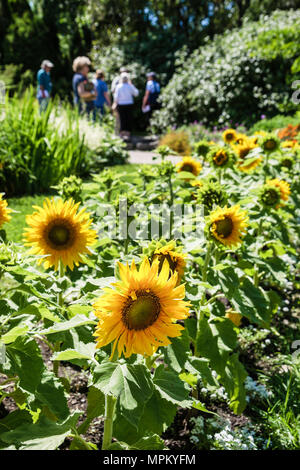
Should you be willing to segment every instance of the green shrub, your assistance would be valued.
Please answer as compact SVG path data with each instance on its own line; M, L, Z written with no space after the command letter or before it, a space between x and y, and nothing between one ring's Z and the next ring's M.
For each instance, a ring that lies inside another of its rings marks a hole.
M161 94L162 109L154 113L152 120L152 125L155 130L165 129L169 126L187 124L196 120L202 121L204 125L215 125L219 127L232 121L234 128L241 122L248 127L258 120L261 114L266 114L271 117L281 112L292 112L297 109L296 105L292 102L291 97L293 91L291 87L291 68L299 54L298 32L300 23L300 10L280 12L276 10L270 17L264 16L257 22L245 22L242 28L230 31L222 35L215 36L214 40L209 42L189 55L186 49L181 50L177 60L177 70ZM267 33L273 34L275 30L279 36L284 31L281 47L272 55L263 53ZM290 41L294 42L292 50L288 47ZM293 79L298 78L295 73Z
M0 172L0 185L8 195L25 194L31 194L45 191L66 176L73 174L81 175L86 173L88 169L88 158L90 152L79 132L78 120L71 113L67 113L67 119L63 130L57 128L52 121L57 109L54 103L50 103L46 112L40 114L37 103L32 90L25 93L21 100L16 93L12 98L7 100L5 107L5 116L0 129L0 161L2 165Z
M300 113L298 112L293 116L277 115L272 118L268 119L264 119L260 120L253 125L249 131L250 136L251 135L257 131L264 130L270 132L277 129L281 129L291 124L295 126L299 124L300 124Z

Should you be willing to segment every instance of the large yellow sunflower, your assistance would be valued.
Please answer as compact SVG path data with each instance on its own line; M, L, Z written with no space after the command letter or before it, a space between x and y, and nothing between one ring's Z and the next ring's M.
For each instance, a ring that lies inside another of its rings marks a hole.
M254 139L250 138L245 141L243 145L236 145L235 150L237 155L239 159L237 165L239 170L242 171L246 172L254 170L261 162L262 161L262 157L256 156L258 157L254 157L248 156L251 151L257 147L256 143L255 143Z
M274 179L267 181L267 184L271 186L276 186L280 191L281 198L283 201L287 201L291 192L289 183L283 180L280 180L276 178L277 179Z
M45 268L47 269L53 266L57 270L60 261L66 266L73 270L74 264L77 265L82 261L82 255L89 252L89 246L94 245L97 235L96 231L89 228L92 222L92 220L84 207L78 212L79 203L75 204L72 198L65 202L61 199L57 201L47 199L43 202L43 207L33 206L36 210L33 214L26 217L26 221L30 228L26 228L24 234L24 240L26 245L32 247L30 253L47 257L38 259L38 264L43 263Z
M9 215L12 211L12 210L8 208L8 206L7 201L2 199L2 195L3 196L0 192L0 229L2 225L7 222L11 219L11 216Z
M99 320L95 333L98 348L113 342L112 357L116 348L120 357L123 353L126 358L134 354L140 354L150 356L161 346L166 346L172 342L168 338L180 336L183 327L175 322L187 318L189 314L189 303L184 301L185 291L184 285L177 286L177 272L170 277L169 263L165 261L159 274L159 264L156 260L150 265L149 260L145 257L138 271L133 260L131 267L119 264L119 271L121 280L112 285L116 288L105 288L105 294L96 301L94 305L95 313Z
M222 135L224 142L229 144L235 141L237 137L237 132L233 129L228 129L224 131Z
M181 252L176 246L176 241L171 241L164 246L157 248L154 252L152 256L152 261L157 259L159 262L159 272L162 267L165 260L168 262L170 269L172 273L177 272L178 276L178 282L179 284L183 276L186 264L186 259L187 255Z
M198 176L202 169L202 165L197 161L191 157L183 157L181 161L176 165L177 171L178 172L189 172L193 174L194 176Z
M222 208L219 207L215 210L209 215L209 229L212 236L224 245L229 247L237 245L241 243L241 238L244 234L246 230L247 224L248 219L246 211L241 210L239 204L231 207L224 206L226 207Z

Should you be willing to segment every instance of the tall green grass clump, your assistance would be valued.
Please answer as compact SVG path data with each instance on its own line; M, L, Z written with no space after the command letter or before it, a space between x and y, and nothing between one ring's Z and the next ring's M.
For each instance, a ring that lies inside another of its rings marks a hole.
M11 98L6 100L5 107L5 114L0 126L0 189L9 195L31 194L43 192L59 182L63 178L72 174L81 175L87 172L87 164L90 151L79 131L79 123L78 116L71 110L64 111L64 122L62 127L55 126L55 120L59 112L59 107L56 102L50 102L46 112L40 113L37 101L34 95L33 89L26 91L22 99L16 94Z

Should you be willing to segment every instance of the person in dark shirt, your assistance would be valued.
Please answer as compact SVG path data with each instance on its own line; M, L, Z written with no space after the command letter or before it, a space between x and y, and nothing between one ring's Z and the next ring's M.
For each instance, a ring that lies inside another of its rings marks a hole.
M94 108L95 110L94 102L97 96L95 88L93 83L89 81L88 76L91 64L89 57L81 56L76 58L73 62L73 67L74 75L72 81L72 85L74 96L74 105L77 107L79 112L81 113L83 109L82 106L82 100L85 104L85 110L89 116L92 111L94 116Z

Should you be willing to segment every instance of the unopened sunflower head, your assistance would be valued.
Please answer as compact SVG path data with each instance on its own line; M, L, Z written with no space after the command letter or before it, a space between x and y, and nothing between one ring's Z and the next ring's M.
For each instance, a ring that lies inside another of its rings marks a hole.
M228 198L227 194L220 184L216 182L207 181L200 187L197 193L197 202L202 205L203 205L206 210L210 211L216 206L224 206L226 203Z
M167 241L162 239L158 241L153 240L144 251L144 253L148 258L151 264L155 261L159 261L159 273L166 259L168 263L170 268L170 274L177 272L178 276L178 282L179 284L185 272L187 254L182 253L182 248L176 244L176 240Z
M222 137L225 143L230 144L236 141L238 133L233 129L228 129L223 132Z
M282 156L280 160L280 166L284 168L284 169L291 170L295 162L294 158L290 155L286 154Z
M238 245L242 242L241 238L245 235L248 219L247 212L241 209L239 205L221 208L219 207L210 213L208 217L208 224L207 228L211 239L222 244L223 245L230 248Z
M181 161L178 163L176 165L177 172L187 172L191 173L195 176L198 176L202 169L202 166L199 161L198 161L191 157L183 157Z
M73 270L74 266L83 261L82 256L90 252L89 247L96 242L97 235L96 231L90 228L92 220L84 208L78 211L79 203L75 204L72 198L65 202L61 199L56 200L47 198L43 203L43 207L33 206L35 210L34 214L26 216L26 221L30 228L25 228L24 237L25 245L31 247L30 253L36 255L42 256L43 258L38 259L38 264L44 264L45 269L52 267L57 270L60 262L65 266Z
M215 168L221 169L233 166L234 163L236 159L234 152L229 148L224 146L218 146L216 145L211 148L207 158L211 165Z
M279 188L274 185L265 184L260 190L259 192L259 196L258 200L264 207L269 208L276 208L279 206L281 198L281 194Z
M127 358L134 354L140 354L146 356L152 356L160 346L168 346L171 342L169 338L178 337L184 328L176 320L183 320L189 316L189 303L184 301L185 293L184 285L177 286L178 277L177 273L170 275L169 263L165 261L159 273L159 262L155 261L151 264L146 257L137 270L134 260L130 266L119 263L120 281L113 284L114 288L106 288L104 295L97 300L93 306L99 321L94 335L99 349L113 342L112 357L117 350L118 356L123 355Z
M0 193L0 229L4 223L9 222L11 218L11 214L12 210L9 208L8 207L7 201L3 199L3 193Z
M243 316L232 309L231 308L226 311L225 317L229 319L235 326L239 327L241 323Z
M272 153L276 151L280 148L280 139L273 133L269 133L264 136L260 138L258 143L262 150L266 153Z
M206 156L209 151L211 147L211 143L206 140L200 140L194 144L194 150L198 157L199 156L206 157Z
M278 188L280 191L280 198L282 202L283 202L287 201L291 192L290 189L290 185L285 180L281 180L277 178L276 179L268 180L267 183L270 187L271 186Z

